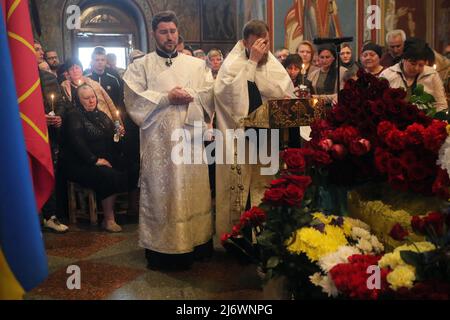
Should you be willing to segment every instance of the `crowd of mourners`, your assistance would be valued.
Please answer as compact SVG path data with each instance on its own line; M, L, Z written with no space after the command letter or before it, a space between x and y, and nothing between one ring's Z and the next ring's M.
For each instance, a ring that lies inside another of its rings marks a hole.
M92 52L90 68L85 70L79 59L71 58L61 63L55 50L44 51L40 43L35 41L34 46L38 63L56 180L55 191L41 210L43 226L58 232L65 232L69 228L60 222L63 213L67 211L67 181L74 182L86 188L94 190L105 214L101 227L110 232L120 232L121 228L116 222L114 211L117 194L128 192L128 211L137 213L138 184L140 161L140 130L127 113L124 102L124 82L122 78L125 70L118 67L115 54L107 53L104 47L96 47ZM351 45L344 42L338 50L331 44L315 46L309 41L301 41L295 53L283 48L276 50L274 55L286 70L292 81L298 97L320 96L331 103L336 101L338 91L343 88L345 81L356 78L359 69L388 80L391 86L404 88L410 96L419 83L424 86L425 91L433 95L436 101L434 105L438 111L447 110L450 90L450 44L441 55L432 49L422 39L408 38L402 30L393 30L386 35L386 48L371 42L365 43L360 53L354 53ZM207 52L199 48L194 50L179 37L177 50L179 54L189 55L206 61L205 75L210 81L214 81L225 58L220 49L213 49ZM128 64L145 56L144 52L132 50L128 58ZM213 116L208 125L212 128L215 122ZM214 179L214 169L210 168L210 177ZM340 61L339 73L336 65Z

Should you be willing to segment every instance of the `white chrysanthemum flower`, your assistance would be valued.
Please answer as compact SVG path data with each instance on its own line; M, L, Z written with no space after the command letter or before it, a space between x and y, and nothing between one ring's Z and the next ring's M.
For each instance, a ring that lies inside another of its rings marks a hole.
M370 242L373 248L376 253L380 253L384 251L384 245L380 242L376 236L372 235L370 239Z
M366 230L362 228L358 227L354 227L353 229L352 227L352 239L356 240L360 239L364 239L369 240L371 236L371 234Z
M320 267L323 271L328 273L335 265L348 262L348 257L349 257L353 255L362 253L357 249L357 248L349 246L341 246L338 250L319 259L318 263Z
M370 241L366 239L360 239L357 245L356 245L363 253L367 254L372 252L373 251L373 247Z
M370 227L369 225L365 223L360 220L348 217L345 217L345 221L349 222L353 228L356 227L370 231Z
M450 175L450 136L447 138L445 142L440 149L438 158L437 163L442 169L446 170L449 175Z
M316 286L320 286L320 282L321 283L323 277L320 272L318 272L314 274L309 277L310 280L312 284L314 284Z

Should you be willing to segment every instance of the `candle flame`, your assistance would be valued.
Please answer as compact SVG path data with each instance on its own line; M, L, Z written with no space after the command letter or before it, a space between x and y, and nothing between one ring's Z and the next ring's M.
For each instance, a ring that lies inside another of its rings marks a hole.
M54 100L54 94L51 94L51 99Z
M433 66L434 70L437 70L437 65L435 63Z

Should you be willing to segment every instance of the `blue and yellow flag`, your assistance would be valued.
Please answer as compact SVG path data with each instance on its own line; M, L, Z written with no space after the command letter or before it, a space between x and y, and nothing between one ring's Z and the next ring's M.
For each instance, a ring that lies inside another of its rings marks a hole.
M40 228L29 162L27 156L23 130L20 117L14 76L7 37L3 0L0 10L0 162L0 299L21 299L26 291L30 290L42 282L48 275L47 260Z

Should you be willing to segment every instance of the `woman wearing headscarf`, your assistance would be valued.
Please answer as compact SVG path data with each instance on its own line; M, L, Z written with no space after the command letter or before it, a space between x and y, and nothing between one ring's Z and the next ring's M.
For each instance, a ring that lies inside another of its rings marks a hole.
M354 74L359 70L360 66L355 60L354 58L353 51L351 47L348 43L343 43L341 46L340 56L341 62L341 66L347 69L348 70L347 72Z
M92 189L96 192L97 198L101 201L104 214L103 229L112 232L121 232L121 227L115 222L114 205L117 194L135 188L139 168L126 172L124 162L121 155L122 143L115 138L124 134L123 126L118 126L103 112L98 107L98 100L93 88L86 84L82 84L77 89L74 97L75 107L67 116L64 133L66 138L63 150L63 167L68 180L75 182L84 187Z
M340 67L339 87L337 86L336 49L334 45L330 44L326 44L319 47L318 51L319 55L319 59L321 67L308 75L308 80L312 81L313 93L323 99L329 102L335 102L337 99L337 94L339 90L343 88L344 83L343 78L347 69L343 67Z
M382 55L382 49L379 45L372 43L368 43L363 46L360 59L364 69L366 72L378 77L384 70L384 67L380 64Z
M441 78L434 68L427 66L427 61L430 57L430 48L426 42L417 38L410 38L405 41L405 46L401 61L397 64L384 70L379 76L388 80L392 88L404 88L407 92L407 96L410 97L414 91L418 84L423 84L424 91L434 96L436 102L433 104L437 111L442 111L448 109L444 87Z

